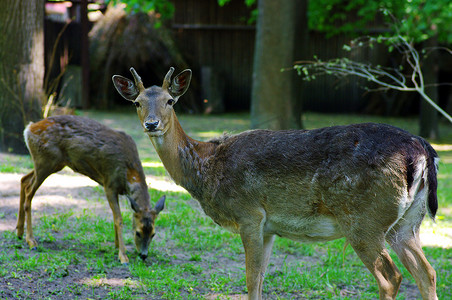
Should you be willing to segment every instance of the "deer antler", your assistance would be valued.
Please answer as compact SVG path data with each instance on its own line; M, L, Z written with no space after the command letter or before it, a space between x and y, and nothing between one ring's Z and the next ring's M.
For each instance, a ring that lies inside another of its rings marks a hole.
M162 86L162 90L163 89L167 90L169 87L171 83L171 77L174 71L174 68L172 67L170 67L170 69L166 75L163 82Z
M139 90L140 93L144 91L145 89L142 81L140 76L137 74L136 70L132 67L131 66L130 71L134 77L135 83L136 85Z

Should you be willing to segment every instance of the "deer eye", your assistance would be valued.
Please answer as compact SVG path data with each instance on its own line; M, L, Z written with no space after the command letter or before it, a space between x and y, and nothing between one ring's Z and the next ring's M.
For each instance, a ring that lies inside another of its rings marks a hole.
M140 103L137 101L135 101L133 102L136 107L139 108L140 107Z
M167 102L167 104L171 106L174 105L175 101L174 99L169 99Z

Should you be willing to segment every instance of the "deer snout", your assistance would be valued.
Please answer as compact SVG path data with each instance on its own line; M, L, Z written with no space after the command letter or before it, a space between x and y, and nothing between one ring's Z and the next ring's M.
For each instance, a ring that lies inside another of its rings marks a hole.
M145 129L149 131L153 131L156 130L159 124L159 121L146 121L144 124Z
M146 260L147 256L147 254L142 253L138 255L140 256L140 257L143 261Z

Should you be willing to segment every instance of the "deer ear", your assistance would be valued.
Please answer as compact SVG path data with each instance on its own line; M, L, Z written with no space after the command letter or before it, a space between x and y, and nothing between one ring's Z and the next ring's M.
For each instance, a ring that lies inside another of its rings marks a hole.
M128 199L132 209L135 213L138 213L141 209L139 205L138 205L134 199L127 195L126 196Z
M118 75L114 75L112 78L113 83L115 87L119 94L127 100L132 101L133 101L138 97L139 93L139 91L134 82L122 76Z
M169 92L173 98L177 101L177 99L185 93L188 89L191 79L192 75L192 71L190 69L186 69L173 78L171 85L169 88Z
M156 204L154 210L155 208L155 210L157 214L164 209L164 206L166 197L165 195L161 197Z

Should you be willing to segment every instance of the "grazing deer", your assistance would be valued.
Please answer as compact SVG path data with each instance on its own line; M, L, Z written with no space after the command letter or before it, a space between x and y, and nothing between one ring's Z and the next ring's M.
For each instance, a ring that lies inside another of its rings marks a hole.
M172 107L188 88L191 78L191 70L185 70L172 79L173 68L166 74L162 87L154 86L146 89L135 70L131 68L135 82L118 75L113 76L114 86L121 95L135 104L141 124L173 180L188 190L200 203L205 212L218 224L240 235L245 249L246 265L246 282L250 299L261 299L264 274L270 258L275 235L305 242L328 241L344 237L376 279L379 287L380 299L395 299L403 277L385 248L385 240L389 243L414 278L424 299L436 299L436 273L425 257L419 241L419 227L427 211L433 219L437 210L437 154L425 140L395 127L381 124L362 124L324 128L306 131L290 130L279 131L253 130L207 142L196 141L185 134Z
M18 238L22 238L24 231L24 222L26 216L27 223L26 240L30 248L37 248L37 243L32 232L31 202L35 193L45 179L50 175L59 171L66 166L77 172L87 176L104 187L108 202L113 212L115 235L115 244L119 251L119 258L122 264L128 263L122 232L123 223L118 200L118 195L126 195L134 212L133 221L134 238L137 251L143 260L147 257L148 247L155 233L154 224L156 218L160 211L164 208L165 196L159 199L154 209L150 205L150 200L143 170L136 146L132 138L123 132L113 130L93 120L83 117L68 115L50 117L35 123L30 123L24 131L24 138L34 163L34 170L22 177L21 184L19 212L16 229Z

